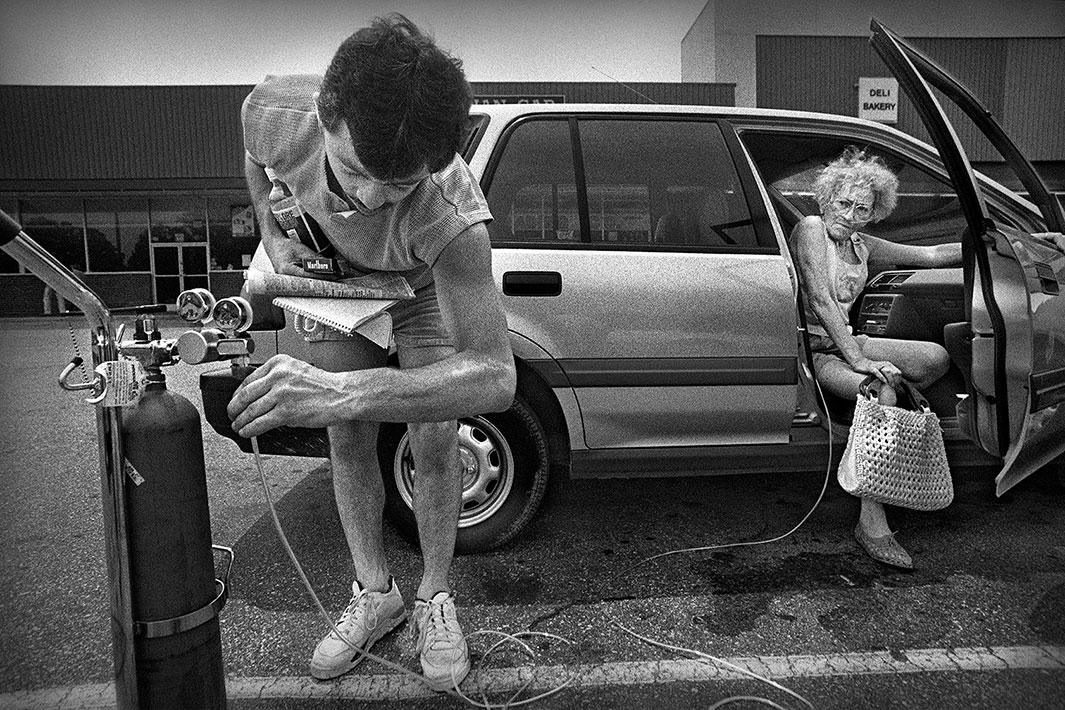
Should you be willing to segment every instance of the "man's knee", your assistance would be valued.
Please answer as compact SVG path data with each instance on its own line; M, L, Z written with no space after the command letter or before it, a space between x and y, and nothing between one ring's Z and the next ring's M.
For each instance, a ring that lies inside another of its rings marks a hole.
M408 431L416 467L422 470L449 470L452 458L457 455L457 441L456 424L453 420L448 422L414 423L408 424Z
M328 432L331 458L335 461L350 466L358 466L365 465L368 461L376 464L377 450L377 437L379 426L376 422L346 422L341 424L328 427Z

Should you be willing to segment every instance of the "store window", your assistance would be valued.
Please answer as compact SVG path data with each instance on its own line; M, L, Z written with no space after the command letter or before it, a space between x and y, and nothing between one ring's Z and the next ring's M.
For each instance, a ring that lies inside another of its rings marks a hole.
M151 202L151 242L158 243L206 242L205 201L199 196L175 196L171 197L152 197Z
M150 262L148 251L149 220L147 199L142 196L108 198L91 198L85 200L86 220L90 272L100 272L148 271Z
M79 271L86 271L85 227L82 200L62 197L42 197L21 200L20 220L27 234L66 266Z
M253 206L249 202L247 196L241 197L209 197L207 204L210 244L210 271L242 270L249 265L259 241Z

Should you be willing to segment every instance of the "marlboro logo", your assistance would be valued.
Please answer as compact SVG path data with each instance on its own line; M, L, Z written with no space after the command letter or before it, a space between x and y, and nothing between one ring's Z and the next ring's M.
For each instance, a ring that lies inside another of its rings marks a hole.
M311 258L303 260L303 267L305 271L316 273L323 273L332 274L336 272L336 260L328 258Z

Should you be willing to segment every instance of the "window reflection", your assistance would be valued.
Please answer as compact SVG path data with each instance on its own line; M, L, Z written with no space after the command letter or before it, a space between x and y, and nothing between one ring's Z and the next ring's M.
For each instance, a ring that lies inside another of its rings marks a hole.
M208 214L210 245L210 267L212 271L225 270L241 270L248 266L259 240L254 217L254 210L245 198L233 198L221 197L208 199Z
M206 242L205 204L202 198L194 196L176 196L174 197L152 197L151 202L151 242Z
M147 200L143 195L124 198L94 198L85 200L87 234L89 253L89 267L92 272L145 271L149 270L148 245L148 209Z
M84 233L85 229L82 199L41 197L21 201L21 222L25 230L32 238L69 268L81 271L86 270Z

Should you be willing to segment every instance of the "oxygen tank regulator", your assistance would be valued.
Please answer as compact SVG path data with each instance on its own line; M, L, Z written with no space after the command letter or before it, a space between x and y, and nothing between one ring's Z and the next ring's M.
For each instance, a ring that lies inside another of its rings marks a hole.
M178 363L197 364L232 359L234 367L246 367L248 358L254 351L254 341L245 333L253 321L252 306L243 297L231 297L218 300L206 289L197 288L182 292L177 299L177 312L184 322L205 326L182 334L175 340L163 340L156 326L155 314L160 307L150 306L136 308L135 328L132 340L123 342L126 326L120 325L115 337L120 359L101 363L96 367L92 382L72 383L69 379L74 370L82 364L81 357L75 357L59 376L59 386L71 391L92 389L94 394L85 401L107 407L125 407L135 405L149 385L166 385L160 368Z
M125 340L126 325L117 328L111 357L98 361L91 381L75 383L69 377L83 363L77 354L59 377L60 386L68 390L93 392L85 401L97 406L98 416L116 419L122 454L117 474L132 480L114 514L124 518L115 554L128 562L128 603L121 606L132 614L133 678L120 692L120 707L182 708L186 707L225 708L226 698L218 616L226 602L234 554L230 548L212 544L201 421L198 409L184 396L168 390L162 368L181 362L195 364L231 359L235 376L246 377L248 356L254 351L254 342L244 334L253 321L250 303L239 297L217 300L205 289L193 289L179 294L176 310L184 321L196 327L173 340L162 338L155 316L163 306L137 306L132 340ZM228 555L228 567L220 577L216 577L214 551Z

